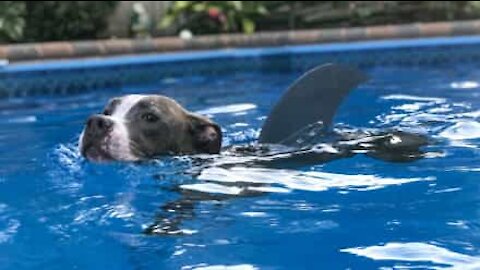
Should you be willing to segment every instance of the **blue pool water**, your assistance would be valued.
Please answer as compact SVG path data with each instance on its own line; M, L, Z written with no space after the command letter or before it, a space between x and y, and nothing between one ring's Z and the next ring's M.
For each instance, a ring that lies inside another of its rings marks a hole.
M214 53L207 59L190 54L192 59L166 59L161 56L143 57L155 61L124 64L123 59L102 68L102 60L94 60L91 66L81 62L60 62L47 66L28 64L0 69L0 89L7 93L0 103L0 269L371 269L480 269L480 162L479 158L480 126L480 66L477 61L480 42L459 42L443 46L439 40L417 47L420 41L398 47L377 43L364 43L336 52L321 46L292 47L260 51L229 51L226 57ZM337 127L396 129L427 135L434 144L426 148L426 158L408 163L390 163L361 155L319 164L284 164L274 167L246 167L242 161L220 156L213 159L239 163L231 167L211 167L200 170L192 157L167 157L141 164L92 164L79 156L76 141L87 116L100 110L110 97L130 93L160 93L174 98L190 110L209 115L224 128L224 145L238 145L255 142L265 117L290 83L311 66L336 60L358 66L371 76L371 80L355 90L342 106L336 118Z

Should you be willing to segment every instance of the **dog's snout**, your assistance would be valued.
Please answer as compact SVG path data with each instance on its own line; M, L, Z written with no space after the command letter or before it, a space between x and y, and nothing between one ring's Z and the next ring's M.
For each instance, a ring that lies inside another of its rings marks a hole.
M86 133L91 136L99 136L103 135L111 129L113 125L113 121L101 115L93 115L87 120L86 127Z

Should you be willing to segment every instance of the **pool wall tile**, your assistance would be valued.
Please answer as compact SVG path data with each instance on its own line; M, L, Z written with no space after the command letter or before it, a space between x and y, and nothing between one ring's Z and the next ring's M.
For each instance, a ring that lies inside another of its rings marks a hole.
M0 59L6 59L7 57L7 48L5 47L0 46Z
M132 43L132 50L135 52L145 53L146 52L151 52L155 50L155 43L150 39L142 39L140 40L134 40Z
M161 52L168 51L174 51L183 50L187 47L185 47L185 43L181 40L177 38L170 37L166 37L166 38L157 39L153 39L152 42L153 43L155 47L155 51Z
M367 35L369 38L374 39L379 39L394 38L396 33L394 29L394 27L386 25L384 26L379 26L371 27L366 29Z
M453 27L451 23L445 22L440 22L433 24L429 25L423 24L419 24L420 34L422 36L426 37L443 35L446 36L453 35ZM464 26L460 25L458 25L457 29L463 29Z
M93 55L102 55L103 53L101 46L100 47L98 43L94 42L84 41L86 42L77 42L73 43L73 49L75 52L75 56L80 57L85 57Z
M104 41L103 43L105 50L106 53L111 54L117 55L118 54L130 54L134 52L133 49L133 45L131 41L129 40L107 40L109 41Z
M480 28L480 21L466 21L464 22L459 22L455 24L452 24L451 27L452 34L457 35L469 35L473 34L478 33L478 32Z
M421 35L420 28L418 24L409 24L399 27L393 27L392 30L393 31L392 35L393 37L402 38L413 38L420 37ZM474 32L470 33L474 35Z
M365 40L368 38L367 31L365 28L359 27L355 27L353 28L347 28L343 29L344 35L346 41L361 40Z
M326 29L321 31L320 30L319 42L339 42L344 40L344 33L343 31L339 31L335 29Z
M40 55L37 50L36 45L30 44L20 44L22 45L18 45L3 47L6 48L7 53L6 58L9 60L22 60L39 59Z
M53 43L44 44L43 46L37 45L35 46L35 50L37 51L39 56L43 58L51 58L68 57L72 57L74 54L75 49L73 44L69 42L51 42Z
M368 41L349 43L338 43L318 45L306 45L217 50L112 57L47 61L12 64L0 67L0 97L11 97L41 95L65 95L107 88L119 88L152 84L167 78L180 78L186 76L205 76L247 72L278 73L294 71L300 73L321 64L330 62L343 63L359 67L367 71L372 68L393 66L418 67L427 66L444 67L457 62L480 65L480 37L471 36L469 37L439 38L428 38L405 40ZM125 43L117 48L119 53L132 49L131 44ZM100 50L100 47L92 47L90 43L82 43L84 50ZM21 49L27 54L35 50L30 44ZM375 28L379 34L392 30L389 28ZM300 35L313 35L304 38L314 39L318 38L310 32L305 32ZM66 44L58 43L62 50L71 50ZM148 47L156 44L153 42L136 45ZM199 43L190 46L207 46L201 39ZM218 42L223 42L220 35ZM240 34L237 38L242 39Z

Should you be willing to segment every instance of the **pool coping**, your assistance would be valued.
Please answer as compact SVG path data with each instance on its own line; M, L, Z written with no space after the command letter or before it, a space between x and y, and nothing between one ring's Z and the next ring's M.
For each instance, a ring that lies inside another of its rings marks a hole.
M125 55L105 57L62 59L11 63L4 65L0 65L0 74L45 71L72 70L90 68L104 68L120 66L139 65L188 61L201 61L217 59L253 58L258 57L316 53L328 53L388 50L401 49L450 46L461 45L480 45L480 35L474 36L435 37L408 39L397 39L364 41L321 44L294 45L270 47L244 48L228 49L220 49L193 51L165 53L155 53L136 55Z
M335 43L366 41L388 39L404 39L434 37L448 37L457 36L480 35L480 20L422 23L342 28L268 32L261 32L250 35L242 34L228 34L196 36L191 39L183 39L176 37L164 37L148 39L117 39L89 41L32 43L22 44L0 45L0 60L4 59L10 62L33 61L52 59L63 59L140 54L150 54L171 52L234 48L250 48L295 45Z

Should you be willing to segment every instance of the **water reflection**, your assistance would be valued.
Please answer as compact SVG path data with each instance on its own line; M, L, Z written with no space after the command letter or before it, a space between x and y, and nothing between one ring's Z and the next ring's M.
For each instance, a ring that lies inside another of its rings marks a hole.
M359 174L353 175L332 173L313 171L303 172L295 170L287 170L264 168L251 168L238 166L226 169L222 168L210 168L203 170L198 179L207 182L181 186L182 189L207 193L231 194L236 195L257 191L270 192L288 192L292 190L317 191L326 191L330 189L364 191L378 189L393 185L398 185L421 181L433 181L434 177L402 178L392 178L373 175L365 175ZM276 187L279 189L270 189L270 187ZM213 184L216 188L212 189ZM250 185L242 185L246 183Z
M480 269L480 257L475 257L451 251L445 248L425 243L413 242L411 243L388 243L384 245L365 247L359 247L342 249L341 252L349 253L355 255L369 258L373 260L381 260L398 261L401 263L406 263L403 265L395 265L395 269L416 269L420 268L425 269L441 269L464 270ZM419 263L416 265L405 264L413 262ZM435 265L426 265L426 263L433 264Z
M145 233L150 234L183 235L191 232L181 228L184 221L195 219L195 208L197 204L207 201L216 202L241 197L259 196L265 193L288 193L293 190L312 191L317 192L337 189L339 192L376 190L390 186L422 181L434 181L435 177L397 178L367 174L343 174L315 171L303 171L297 169L307 165L323 163L340 158L350 157L356 154L366 154L372 157L390 161L411 161L422 157L424 153L421 149L427 142L424 137L401 132L382 133L371 131L367 132L349 129L341 132L337 129L335 133L329 135L322 132L324 136L320 136L325 143L309 145L315 141L300 134L298 142L295 147L275 145L251 145L234 147L219 155L200 155L192 157L192 167L187 171L196 180L191 183L181 184L174 188L181 194L180 198L169 202L162 206L153 224L145 228ZM308 130L308 136L318 138L319 133ZM285 169L288 165L293 169Z
M258 268L252 265L247 264L235 265L217 265L197 264L199 265L190 266L186 266L182 267L182 270L257 270Z

